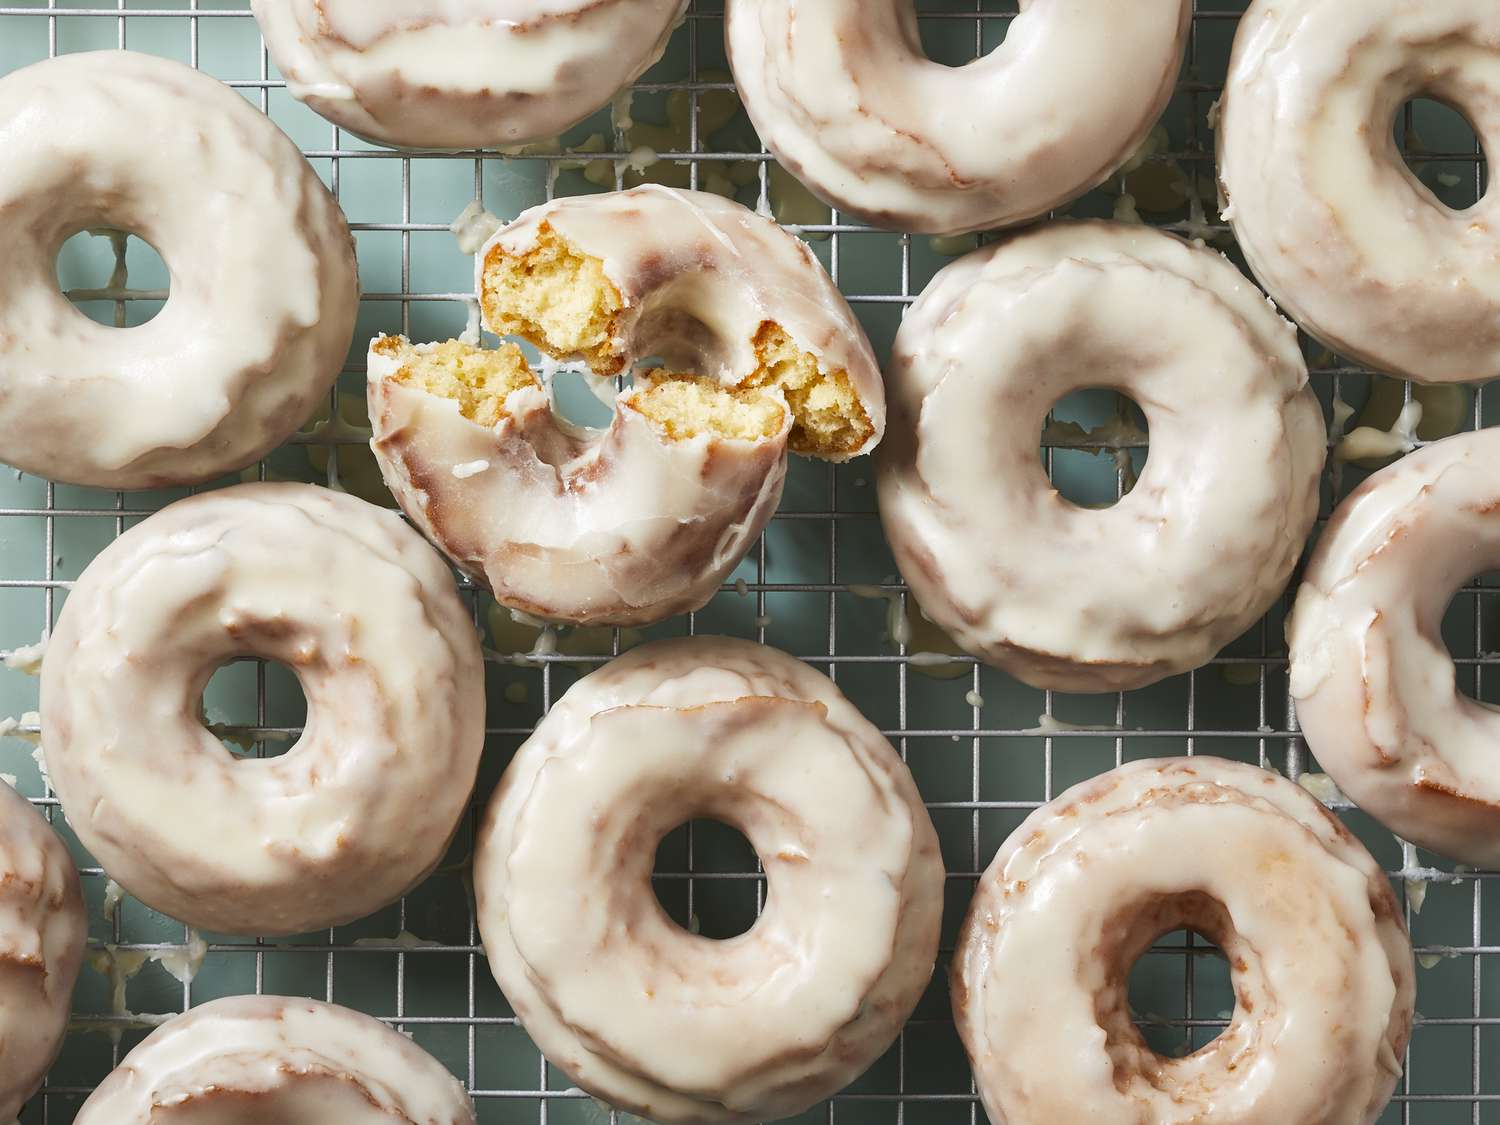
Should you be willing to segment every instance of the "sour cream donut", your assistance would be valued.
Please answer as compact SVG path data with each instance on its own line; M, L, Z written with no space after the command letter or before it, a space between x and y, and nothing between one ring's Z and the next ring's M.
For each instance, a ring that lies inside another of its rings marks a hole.
M1311 558L1287 629L1291 653L1290 685L1303 732L1319 763L1353 801L1401 837L1447 856L1488 869L1500 869L1500 765L1493 751L1500 734L1500 715L1458 691L1454 664L1441 635L1441 622L1450 599L1462 583L1500 565L1500 432L1484 430L1445 439L1411 454L1364 481L1335 512Z
M1500 377L1500 190L1492 188L1476 206L1460 212L1446 207L1405 164L1393 140L1393 121L1404 102L1420 94L1451 104L1469 117L1491 157L1500 156L1500 7L1486 0L1415 4L1402 0L1256 0L1240 22L1218 127L1218 158L1223 210L1252 269L1274 298L1306 329L1336 351L1378 369L1430 383L1477 381Z
M1315 519L1326 432L1292 328L1222 256L1141 226L1088 222L1049 225L985 248L945 268L911 308L897 336L890 372L892 429L877 466L882 518L896 561L927 614L966 650L1035 686L1073 691L1112 691L1138 687L1201 665L1253 623L1281 592ZM1049 408L1071 391L1111 386L1138 402L1150 424L1150 456L1134 490L1108 511L1083 510L1055 492L1038 459L1039 435Z
M76 1118L77 1125L151 1125L169 1120L176 1125L228 1125L275 1122L280 1125L473 1125L477 1116L463 1085L436 1060L402 1034L370 1016L328 1003L272 996L242 996L211 1001L171 1020L149 1035L89 1097Z
M483 743L482 659L477 635L442 561L398 516L340 493L304 484L250 484L189 498L164 509L111 543L87 568L67 600L43 660L41 712L51 779L78 838L122 886L150 906L201 929L234 934L290 934L317 930L365 916L399 897L437 866L467 804ZM296 672L308 700L308 720L302 735L283 757L239 760L202 724L200 694L216 668L245 654L279 661Z
M0 78L0 260L0 459L24 471L68 483L118 489L142 489L202 482L253 463L283 441L305 420L340 372L352 334L360 294L352 239L339 207L292 142L234 90L179 63L123 51L66 55ZM82 229L111 228L137 234L160 252L171 274L171 294L158 316L145 325L123 330L97 324L59 293L55 262L65 240Z
M826 677L781 652L743 641L701 637L655 643L633 650L578 683L560 699L512 761L483 819L476 849L475 883L479 924L492 970L526 1030L551 1062L610 1105L665 1123L762 1121L790 1116L835 1093L875 1061L891 1043L929 981L936 953L945 879L936 836L909 772L888 743ZM695 937L669 920L649 886L656 846L669 829L704 815L740 828L756 849L768 874L768 906L750 931L724 942Z
M398 147L452 149L481 148L554 138L602 106L659 58L688 4L685 0L361 0L252 0L251 6L271 54L294 96L332 122L370 140Z
M641 625L700 608L712 597L764 528L781 495L788 450L839 462L872 449L884 429L884 387L870 345L849 307L806 245L741 205L710 194L653 188L555 201L527 212L497 234L480 254L477 281L486 326L501 336L521 336L557 359L584 359L601 378L627 372L639 357L661 356L664 368L635 372L635 387L614 401L614 420L606 431L583 431L554 416L547 389L515 344L489 351L455 342L414 347L397 338L379 338L371 346L368 387L375 453L391 491L416 524L464 571L489 587L502 604L542 618L586 625Z
M1051 1125L1065 1121L1182 1123L1212 1120L1216 1125L1371 1125L1385 1107L1399 1077L1412 1020L1415 973L1410 945L1389 881L1363 846L1306 791L1267 770L1209 757L1134 762L1081 784L1034 812L1004 843L981 880L952 961L952 1005L984 1105L995 1125ZM1181 1059L1152 1052L1132 1022L1126 991L1129 968L1159 937L1184 928L1218 944L1229 963L1237 1003L1226 1030L1210 1044Z
M87 918L74 862L58 836L9 785L0 782L0 1120L13 1120L40 1084L62 1046L75 983L80 969L87 932Z
M976 61L954 69L929 60L923 52L913 0L726 0L726 41L738 89L761 138L783 166L838 209L881 226L924 233L946 234L1011 225L1035 218L1104 182L1135 152L1167 105L1181 62L1191 16L1189 0L1143 0L1123 6L1112 0L1034 0L1013 18L1003 44Z

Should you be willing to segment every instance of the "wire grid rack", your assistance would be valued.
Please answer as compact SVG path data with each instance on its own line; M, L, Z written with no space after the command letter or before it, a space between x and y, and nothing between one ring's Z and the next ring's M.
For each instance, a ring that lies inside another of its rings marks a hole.
M772 527L726 588L704 611L644 632L565 633L556 652L461 582L488 645L489 740L475 808L541 715L578 675L645 637L723 631L783 647L827 671L892 739L913 769L939 832L950 876L940 972L896 1046L848 1091L802 1116L807 1122L975 1122L984 1118L948 1012L943 968L976 879L999 843L1029 811L1074 783L1131 758L1216 753L1307 779L1385 863L1403 898L1420 959L1419 1019L1396 1100L1381 1121L1500 1123L1500 873L1463 870L1404 846L1319 782L1287 694L1283 603L1207 668L1143 691L1091 698L1035 691L942 648L924 629L882 541L868 465L796 464ZM18 716L0 762L75 849L91 912L90 960L78 990L74 1028L58 1066L20 1121L62 1123L155 1022L215 997L251 991L314 996L365 1010L410 1033L465 1080L485 1121L590 1122L613 1119L540 1058L488 976L463 875L472 846L473 814L443 868L402 902L359 924L285 940L193 933L123 896L72 836L26 742L37 741L35 679L0 673L0 712ZM34 0L0 6L0 73L67 51L123 46L185 60L238 88L291 134L343 203L357 237L366 296L349 364L325 420L299 434L246 478L317 480L386 502L357 432L364 340L379 330L443 339L463 329L473 297L468 268L446 226L471 197L505 218L546 197L632 184L635 138L619 114L601 113L552 146L511 153L407 155L362 144L293 102L268 59L244 0L116 0L115 5ZM633 115L675 129L650 175L697 187L727 179L745 203L769 203L814 247L885 354L904 307L950 256L974 244L877 232L817 207L784 185L734 104L722 46L722 0L696 0L666 57L635 87ZM107 542L184 491L127 495L79 489L6 473L0 484L0 650L30 645L54 621L71 581ZM1197 0L1183 79L1144 165L1066 209L1068 214L1134 216L1235 252L1213 203L1209 108L1218 95L1243 0ZM673 832L659 850L655 890L674 917L712 937L746 929L763 901L764 882L749 846L723 826L704 821ZM1216 1036L1234 1003L1222 957L1191 933L1165 936L1131 975L1131 1001L1148 1041L1165 1053L1184 1054ZM1108 392L1083 392L1059 405L1041 443L1041 456L1059 488L1079 502L1109 502L1128 489L1148 444ZM85 313L122 327L148 319L167 297L166 271L140 242L74 239L60 258L60 282ZM230 745L260 755L283 751L306 716L294 679L281 668L251 661L226 666L205 696ZM1487 190L1487 165L1470 129L1431 105L1408 106L1395 128L1409 162L1447 203L1462 208ZM1347 419L1382 425L1415 394L1307 344L1334 447ZM1016 9L1013 0L934 0L917 3L925 44L938 60L958 64L998 45ZM1465 688L1496 702L1493 638L1500 586L1479 577L1456 598L1444 626ZM1500 422L1477 387L1430 398L1423 437ZM1323 518L1368 468L1333 460L1325 485Z

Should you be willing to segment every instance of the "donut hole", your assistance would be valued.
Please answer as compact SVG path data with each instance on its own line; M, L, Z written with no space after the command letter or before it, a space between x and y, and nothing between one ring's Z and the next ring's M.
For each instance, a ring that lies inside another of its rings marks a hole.
M1474 207L1486 195L1488 175L1487 161L1482 141L1472 123L1462 110L1450 102L1429 96L1417 96L1406 101L1395 113L1393 133L1397 150L1413 176L1445 207L1456 212Z
M979 10L965 13L937 15L925 12L919 14L917 24L923 51L928 60L942 66L960 68L991 52L1002 43L1019 8L1017 0L980 0L979 4L970 6Z
M1500 648L1500 571L1488 571L1469 579L1449 598L1443 611L1440 625L1442 641L1454 663L1456 690L1468 698L1490 706L1500 705L1500 676L1487 673L1486 664Z
M658 844L651 882L653 892L666 915L681 928L709 940L725 940L745 934L754 926L769 891L754 848L739 829L716 819L693 819L669 831Z
M225 662L211 674L201 693L199 714L205 727L236 757L247 759L273 758L285 754L297 741L307 721L307 701L301 682L289 665L245 656Z
M1100 509L1111 507L1131 491L1146 467L1149 431L1146 416L1136 402L1113 388L1093 387L1074 391L1055 403L1045 420L1041 436L1041 465L1058 493L1078 507Z
M88 231L75 234L64 242L56 258L56 276L60 291L86 316L100 324L118 328L137 327L153 321L165 305L170 293L170 276L165 262L154 246L138 236L112 231Z
M1166 1058L1184 1057L1209 1045L1222 1034L1236 1004L1228 959L1210 937L1193 930L1174 930L1162 936L1134 964L1129 971L1127 990L1133 1024L1149 1049Z
M594 430L607 428L614 415L614 401L617 394L615 380L601 379L583 371L568 369L558 369L551 375L550 380L554 413L570 424ZM624 386L630 386L628 376Z

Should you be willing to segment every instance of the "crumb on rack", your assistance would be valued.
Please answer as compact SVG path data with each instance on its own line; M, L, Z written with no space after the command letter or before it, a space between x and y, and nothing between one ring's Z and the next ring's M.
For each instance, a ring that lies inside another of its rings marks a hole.
M581 253L545 223L539 228L536 245L522 254L509 254L502 245L493 247L484 264L482 300L488 323L503 335L519 336L558 360L582 358L598 376L620 374L626 358L615 345L624 302L599 259ZM875 429L845 370L825 371L814 354L801 349L781 325L768 320L760 326L753 343L758 362L756 370L735 389L715 395L713 383L691 374L652 372L653 388L640 398L653 400L648 414L661 420L695 416L690 433L713 428L708 413L723 424L722 410L738 403L735 414L748 408L753 416L728 423L739 437L749 432L772 433L780 418L766 431L770 397L749 398L745 392L778 389L794 415L789 447L799 454L824 457L850 455L865 446ZM673 384L699 389L667 390Z

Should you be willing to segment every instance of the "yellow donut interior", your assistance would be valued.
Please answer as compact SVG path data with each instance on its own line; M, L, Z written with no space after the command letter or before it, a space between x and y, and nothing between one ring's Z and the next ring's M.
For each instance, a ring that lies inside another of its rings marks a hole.
M875 429L845 370L824 371L815 355L799 348L782 326L767 319L754 337L757 368L731 391L715 394L716 382L685 373L651 371L652 389L637 399L637 408L661 421L668 419L682 437L704 432L726 432L736 435L757 425L779 427L779 418L769 423L766 402L750 393L761 389L778 391L794 417L788 446L795 452L814 457L844 456L862 449ZM584 254L544 223L532 249L513 255L497 244L484 263L481 298L487 323L500 333L523 338L555 358L583 358L597 375L618 375L627 360L615 346L625 301L607 276L602 259Z

